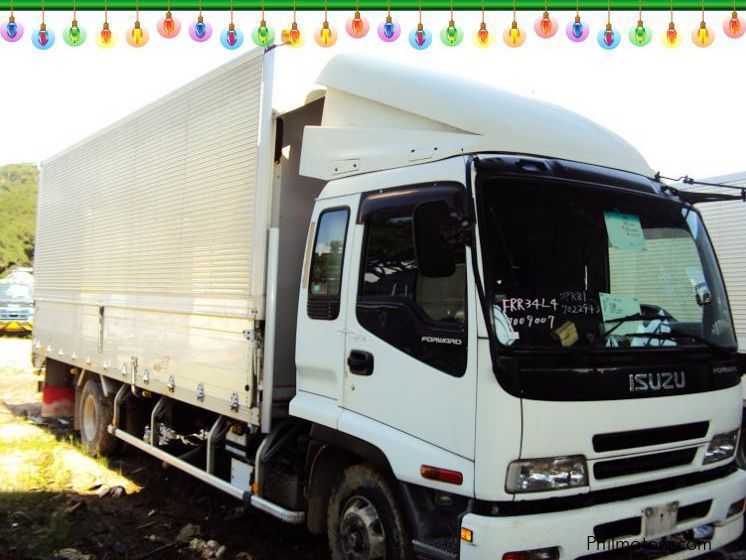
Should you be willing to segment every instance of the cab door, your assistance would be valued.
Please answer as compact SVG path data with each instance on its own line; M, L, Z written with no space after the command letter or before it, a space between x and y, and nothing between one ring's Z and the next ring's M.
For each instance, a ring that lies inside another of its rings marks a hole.
M355 262L350 248L359 195L353 195L319 200L314 209L309 229L298 310L296 349L297 389L299 394L306 393L316 398L314 406L320 416L317 420L336 427L335 420L341 389L345 358L345 328L348 300L346 295L355 281L351 272ZM277 297L293 297L290 293Z
M362 194L355 230L352 256L357 274L348 290L343 401L344 408L470 459L474 457L474 431L476 391L475 350L475 315L472 289L470 257L463 242L453 247L454 267L445 274L424 270L418 258L431 249L424 238L417 247L414 223L418 208L429 203L439 204L456 214L463 211L458 205L463 203L464 185L455 182L406 185Z

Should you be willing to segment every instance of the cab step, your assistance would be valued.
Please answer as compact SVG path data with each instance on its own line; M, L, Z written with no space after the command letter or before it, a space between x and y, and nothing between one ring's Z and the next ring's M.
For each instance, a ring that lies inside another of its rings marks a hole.
M420 560L458 560L460 543L458 538L444 537L438 538L430 538L423 540L413 540L412 543L414 552Z

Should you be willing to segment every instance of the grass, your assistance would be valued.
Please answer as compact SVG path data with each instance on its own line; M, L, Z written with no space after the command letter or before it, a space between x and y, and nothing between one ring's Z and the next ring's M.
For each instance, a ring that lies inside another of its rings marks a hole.
M117 472L109 468L106 459L88 457L74 438L59 439L44 427L36 425L13 415L3 401L16 404L37 402L38 396L35 390L35 378L28 367L0 367L0 559L6 553L15 558L50 560L59 549L73 546L75 517L65 511L72 502L94 495L93 487L99 484L110 486L124 486L128 494L136 493L140 488ZM17 346L18 341L1 340L0 355L7 359L11 354L11 346Z

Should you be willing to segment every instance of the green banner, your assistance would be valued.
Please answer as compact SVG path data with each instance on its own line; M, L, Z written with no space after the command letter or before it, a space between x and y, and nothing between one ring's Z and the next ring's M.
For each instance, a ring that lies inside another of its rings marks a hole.
M441 10L450 10L451 0L391 0L391 11L406 11L417 10L421 6L424 11ZM328 10L354 11L356 4L363 11L386 10L387 0L328 0ZM483 7L481 0L453 0L453 8L458 11L479 10ZM644 0L643 5L644 11L669 11L671 4L670 0ZM199 0L171 0L170 5L173 10L197 11L199 5ZM543 10L545 5L544 0L517 0L517 9L523 11L532 11ZM612 0L611 5L613 11L630 10L638 10L640 6L639 0ZM693 0L674 0L673 6L676 11L701 10L701 1ZM230 10L230 0L202 0L202 10ZM705 6L707 10L731 11L733 7L733 0L707 0ZM234 0L233 5L234 9L255 11L261 9L262 0ZM104 0L76 0L77 10L93 10L102 11L104 7ZM297 9L319 11L324 9L324 0L297 0L296 5ZM265 9L269 11L276 10L292 10L292 0L265 0ZM554 11L565 10L576 10L576 0L549 0L549 8ZM15 10L32 10L37 11L41 9L41 0L13 0ZM72 0L44 0L46 10L72 10ZM485 0L485 10L512 10L512 0ZM108 0L109 10L135 10L135 0ZM580 7L583 11L607 9L607 0L581 0ZM140 10L164 10L168 0L140 0ZM9 0L0 0L0 10L8 10L10 6ZM744 1L739 0L739 7Z

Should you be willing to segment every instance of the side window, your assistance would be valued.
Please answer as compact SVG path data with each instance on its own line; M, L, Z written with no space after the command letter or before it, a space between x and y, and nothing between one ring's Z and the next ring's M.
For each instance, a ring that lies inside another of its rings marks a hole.
M307 313L310 318L322 320L335 320L339 314L344 253L349 214L349 208L337 208L323 211L319 217L311 261Z
M395 347L417 359L449 374L459 376L465 372L467 354L466 321L466 287L465 246L455 248L456 267L452 275L444 277L428 277L418 269L413 224L414 205L378 210L368 215L357 307L357 319L364 328Z

